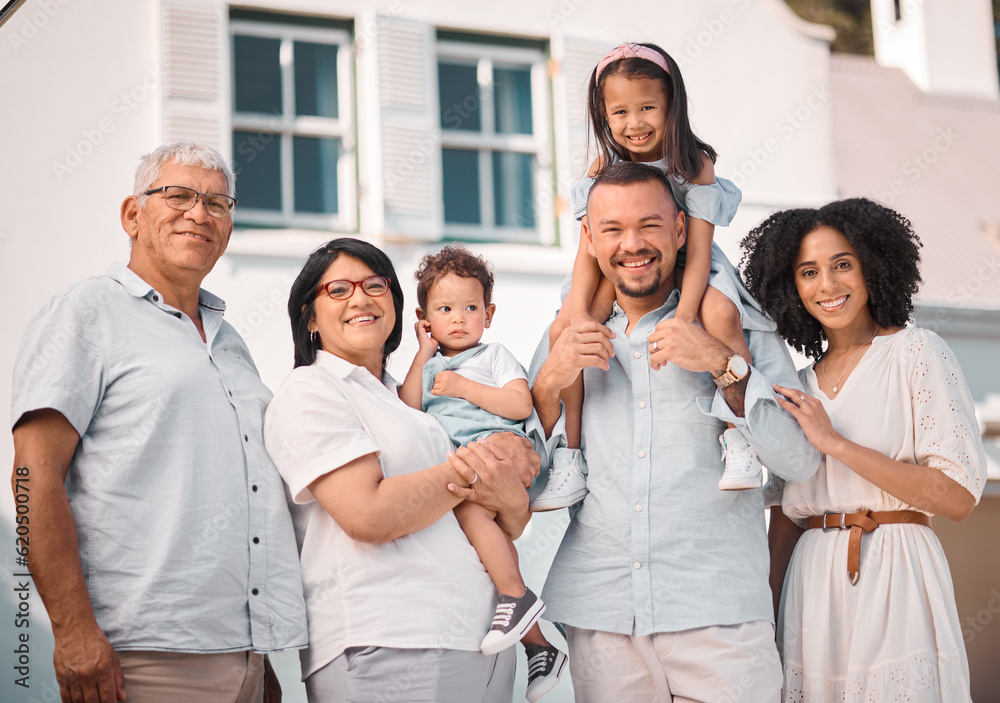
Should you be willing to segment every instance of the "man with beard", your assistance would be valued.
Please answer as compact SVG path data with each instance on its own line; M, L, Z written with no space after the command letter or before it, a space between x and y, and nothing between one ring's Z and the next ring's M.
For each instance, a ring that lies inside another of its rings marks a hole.
M775 645L762 490L721 491L716 487L723 468L717 437L729 421L739 428L770 471L793 482L807 479L821 460L792 417L776 404L771 383L800 388L787 348L766 319L743 320L754 368L699 326L674 317L679 297L677 255L686 235L686 215L678 210L663 172L642 163L623 162L606 168L591 188L583 231L604 275L616 286L616 303L605 326L592 322L575 323L563 331L539 369L532 389L536 408L551 445L558 445L563 430L559 394L583 372L585 391L581 440L589 469L588 494L572 517L543 589L549 619L566 624L576 702L617 700L708 701L729 700L778 701L782 673Z

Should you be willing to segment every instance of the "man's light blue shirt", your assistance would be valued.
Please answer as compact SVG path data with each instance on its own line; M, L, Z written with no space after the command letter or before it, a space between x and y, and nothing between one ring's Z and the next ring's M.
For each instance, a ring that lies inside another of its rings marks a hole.
M67 488L78 534L81 563L97 621L116 649L190 652L273 651L307 645L304 602L295 540L282 482L263 445L262 421L271 393L261 381L243 339L223 317L224 301L202 290L199 305L207 342L202 340L192 320L164 302L161 295L125 266L115 263L105 275L84 280L51 298L28 324L14 369L12 425L32 409L53 408L64 415L81 437L67 475Z
M746 391L745 418L736 417L708 373L692 373L671 363L655 372L649 365L648 337L658 322L674 315L679 296L676 289L664 305L641 318L628 337L626 316L616 304L607 325L616 334L609 371L590 368L584 371L585 397L582 421L582 445L589 468L588 494L570 522L549 573L542 596L547 605L546 618L579 628L642 635L761 620L773 622L773 607L768 582L769 561L761 490L722 491L716 486L724 470L719 439L728 421L738 426L768 469L787 480L800 481L813 475L821 456L806 440L795 419L776 404L771 383L797 388L801 387L787 348L776 333L757 329L745 331L753 362ZM546 356L547 334L532 365L537 371ZM562 440L562 419L548 442L550 447Z

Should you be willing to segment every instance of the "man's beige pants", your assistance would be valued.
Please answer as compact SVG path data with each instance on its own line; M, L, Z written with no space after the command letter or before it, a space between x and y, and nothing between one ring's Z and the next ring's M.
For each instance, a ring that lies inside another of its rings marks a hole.
M125 680L125 688L128 703L256 703L263 703L263 656L248 651L219 654L193 654L147 651L124 651L118 653Z
M567 627L570 668L576 703L607 703L611 701L654 701L664 703L779 703L783 678L772 625L764 620L730 626L712 626L671 633L660 633L642 637Z

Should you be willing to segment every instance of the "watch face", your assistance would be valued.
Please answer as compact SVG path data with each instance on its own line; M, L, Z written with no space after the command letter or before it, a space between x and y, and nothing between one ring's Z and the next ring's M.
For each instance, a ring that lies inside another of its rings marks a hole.
M748 362L739 355L735 355L729 360L729 365L733 373L742 378L748 373L749 369Z

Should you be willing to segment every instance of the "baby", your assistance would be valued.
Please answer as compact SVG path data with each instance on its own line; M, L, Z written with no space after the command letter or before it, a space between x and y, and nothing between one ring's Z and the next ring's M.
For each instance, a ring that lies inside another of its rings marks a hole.
M485 329L490 326L496 306L490 302L494 277L486 261L462 248L446 247L437 254L425 256L416 275L418 301L416 331L419 349L398 394L405 403L437 417L457 447L498 432L513 432L524 435L523 421L532 415L532 400L525 370L503 345L480 343ZM494 654L522 640L528 659L527 700L534 702L557 684L567 657L547 641L536 622L546 606L523 583L512 538L501 527L494 512L468 500L455 507L455 515L500 593L492 626L480 646L484 654Z

